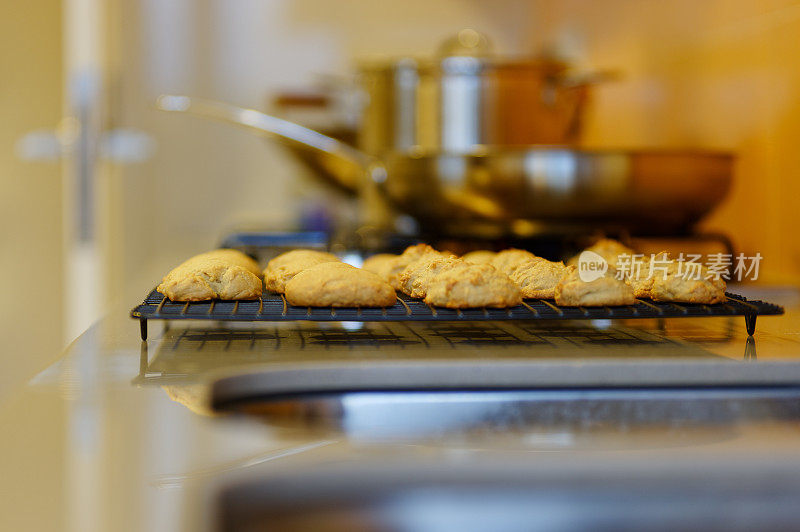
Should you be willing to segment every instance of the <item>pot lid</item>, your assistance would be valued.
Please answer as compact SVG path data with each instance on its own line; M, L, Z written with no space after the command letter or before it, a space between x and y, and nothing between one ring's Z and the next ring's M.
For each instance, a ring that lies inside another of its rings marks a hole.
M359 62L359 71L375 73L409 70L421 72L441 72L453 74L475 74L487 69L502 68L515 68L557 73L566 70L569 66L564 62L548 55L528 56L502 56L494 53L491 41L486 35L470 28L465 28L444 40L440 45L435 56L421 57L407 56L379 59Z

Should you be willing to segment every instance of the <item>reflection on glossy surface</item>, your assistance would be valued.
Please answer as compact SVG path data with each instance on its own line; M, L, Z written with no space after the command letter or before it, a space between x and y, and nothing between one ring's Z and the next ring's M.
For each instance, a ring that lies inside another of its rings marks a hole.
M679 358L717 359L718 355L694 345L647 329L619 326L596 327L584 322L567 322L540 324L529 322L399 322L344 324L334 322L310 324L299 322L266 327L248 324L244 326L170 328L158 341L155 355L150 361L146 343L142 345L140 375L136 382L157 384L191 382L213 373L227 373L267 364L308 363L339 363L372 361L501 360L538 360L556 359L564 361L585 359L626 358L642 359Z
M757 361L756 344L754 336L748 336L745 341L745 351L744 360L748 361Z

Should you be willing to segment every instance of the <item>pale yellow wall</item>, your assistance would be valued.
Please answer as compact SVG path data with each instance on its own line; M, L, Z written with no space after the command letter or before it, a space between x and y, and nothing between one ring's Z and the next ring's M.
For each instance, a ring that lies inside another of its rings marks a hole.
M622 80L599 89L587 129L587 143L604 146L695 146L736 150L739 155L734 187L727 201L705 222L704 227L728 231L742 250L749 254L762 252L765 280L800 280L800 239L796 233L800 220L800 14L798 1L706 0L544 0L539 3L540 22L545 31L531 35L531 46L546 41L567 42L586 65L617 67L624 72Z
M52 127L60 120L62 90L61 49L61 2L57 0L38 0L34 2L0 2L0 228L0 277L3 281L0 309L0 365L0 397L5 396L13 385L19 384L59 354L62 340L61 299L62 278L61 259L61 183L59 163L24 163L15 155L15 141L29 130Z

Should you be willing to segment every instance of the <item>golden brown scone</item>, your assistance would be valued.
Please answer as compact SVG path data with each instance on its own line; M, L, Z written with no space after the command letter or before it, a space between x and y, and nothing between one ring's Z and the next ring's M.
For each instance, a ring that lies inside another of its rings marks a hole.
M402 292L412 297L423 298L427 295L427 289L432 279L440 272L461 262L458 258L453 255L446 257L433 253L429 253L411 263L404 269L399 278L399 285Z
M209 258L201 255L188 260L172 270L163 279L157 290L173 301L200 301L214 299L232 300L239 299L256 299L262 295L262 281L254 274L240 266L215 258Z
M616 268L618 263L618 259L620 255L632 255L636 252L619 242L613 239L603 238L594 243L583 251L591 251L598 254L605 259L611 268ZM580 253L571 258L566 265L577 265L580 257Z
M680 302L710 304L726 302L726 282L721 279L707 279L708 270L701 266L699 275L688 269L685 263L681 266L679 262L671 262L667 268L666 277L661 272L654 274L649 291L649 297L655 301Z
M555 304L566 306L607 306L630 305L635 303L633 290L629 284L614 277L614 270L610 269L602 276L590 282L586 282L580 279L578 269L574 266L568 266L568 270L555 289Z
M256 261L249 256L237 250L224 248L213 250L196 256L193 258L206 258L219 259L244 268L259 277L262 277L262 271Z
M519 289L507 276L488 264L476 265L459 260L455 265L445 269L435 276L429 284L425 302L431 305L452 308L494 307L499 308L515 306L521 303L521 295Z
M633 289L636 298L650 298L650 293L655 277L660 276L664 277L664 267L669 259L667 252L661 252L649 257L644 257L638 266L633 266L627 280Z
M381 307L392 306L396 300L396 293L389 284L376 274L341 262L326 262L301 271L286 283L285 296L290 304L299 306L366 307Z
M508 275L518 266L530 260L545 260L527 251L518 249L510 248L497 253L490 264L499 271Z
M329 253L313 250L299 249L301 250L293 250L282 254L270 260L264 272L264 278L266 289L283 294L287 282L300 272L313 266L324 263L333 262L341 262L339 258Z
M475 251L472 251L465 254L460 258L465 261L474 264L491 264L497 253L493 251L485 250L479 250Z
M533 298L550 299L554 298L556 286L567 271L567 268L563 262L553 262L538 258L529 260L520 264L512 270L509 276L511 280L518 285L524 298Z
M409 246L403 253L394 259L392 266L388 270L388 275L387 280L392 287L396 290L400 290L400 276L405 268L411 263L429 254L441 255L443 254L426 244L418 244L413 246Z
M634 275L628 278L628 282L634 291L634 297L641 299L650 298L650 293L654 278L655 277L649 275L645 272L643 272L638 275Z
M389 274L398 255L390 254L377 254L371 256L365 260L362 266L363 269L370 271L378 275L385 280L388 280Z

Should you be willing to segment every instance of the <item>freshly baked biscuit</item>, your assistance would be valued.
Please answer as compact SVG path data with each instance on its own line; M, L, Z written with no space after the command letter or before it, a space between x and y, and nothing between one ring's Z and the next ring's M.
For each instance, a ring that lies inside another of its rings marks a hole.
M266 288L274 292L283 293L287 282L300 272L313 266L324 263L333 262L340 262L339 258L329 253L313 250L299 249L301 250L293 250L282 254L270 260L264 272L264 279Z
M423 298L427 295L427 290L430 283L435 276L446 269L463 262L453 255L446 257L433 253L429 253L411 263L404 269L399 278L399 287L402 292L412 297Z
M487 264L477 265L458 260L458 263L444 269L432 279L428 286L425 302L431 305L453 308L494 307L498 308L515 306L521 303L520 289L504 274Z
M262 282L256 275L242 267L220 259L197 256L186 261L168 273L156 289L173 301L199 301L215 299L231 300L238 299L256 299L262 295Z
M532 260L545 260L525 250L511 248L498 252L492 260L491 263L497 270L508 275L517 267L522 264Z
M518 285L524 298L533 298L550 299L554 298L556 286L567 271L567 267L561 262L552 262L547 260L536 258L522 263L512 270L509 276L511 280Z
M193 258L207 258L218 259L246 269L258 277L262 277L262 271L257 263L254 259L238 250L225 248L213 250L196 256Z
M556 304L566 306L607 306L630 305L635 303L633 288L623 280L616 279L614 270L610 269L602 276L589 282L584 281L580 278L578 270L575 266L569 266L565 274L556 286L554 295Z
M722 279L713 278L705 267L700 267L698 271L692 271L686 263L672 262L667 268L666 275L658 274L654 275L649 290L649 297L655 301L679 302L711 304L726 302L726 282Z
M431 254L440 256L444 255L427 244L418 244L413 246L409 246L403 253L394 259L392 266L388 269L387 280L392 287L396 290L400 290L400 276L405 268L411 263L427 255Z
M669 260L667 252L661 252L650 257L646 257L638 264L632 266L626 281L633 287L635 298L650 298L650 293L655 277L665 277L668 266L673 262Z
M616 240L606 238L602 238L583 251L591 251L599 255L606 260L610 267L616 268L619 261L619 257L624 255L631 256L636 252ZM566 265L577 265L580 257L580 253L571 258Z
M369 257L363 263L362 268L368 271L370 271L378 275L385 280L388 280L390 272L398 255L390 254L377 254Z
M497 254L496 252L487 250L475 250L477 251L472 251L465 254L460 258L465 261L474 264L491 264L494 258Z
M392 306L396 300L396 293L389 284L376 274L341 262L328 262L315 265L298 273L285 284L285 297L291 305L322 307L381 307Z

